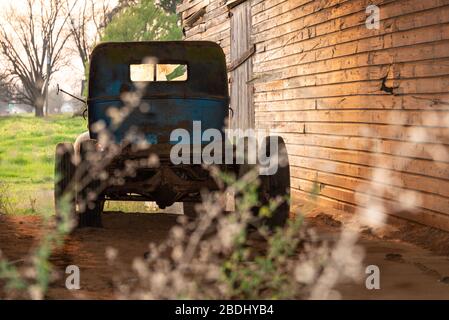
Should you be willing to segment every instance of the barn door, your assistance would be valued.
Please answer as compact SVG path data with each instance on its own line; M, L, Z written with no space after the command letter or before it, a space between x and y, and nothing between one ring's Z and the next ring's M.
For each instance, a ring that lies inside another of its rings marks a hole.
M248 83L252 76L252 56L254 52L254 47L251 43L251 9L250 0L245 1L238 1L238 4L230 9L231 17L231 64L229 68L231 80L231 107L234 112L231 122L232 129L243 129L254 128L253 85Z

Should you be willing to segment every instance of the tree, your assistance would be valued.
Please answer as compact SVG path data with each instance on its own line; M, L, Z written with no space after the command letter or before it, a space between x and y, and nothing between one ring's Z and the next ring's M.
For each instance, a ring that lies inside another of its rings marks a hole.
M182 38L182 31L178 23L178 16L167 12L160 7L155 5L153 0L140 0L137 4L124 9L115 16L107 26L102 37L101 41L135 41L158 40L178 40Z
M168 12L175 14L176 12L176 8L178 4L182 3L182 0L155 0L155 4L161 7Z
M48 97L48 113L50 114L54 114L61 113L61 109L65 102L64 96L58 93L56 88L52 88L49 90Z
M69 17L68 30L71 36L78 55L85 67L88 65L91 53L94 46L100 40L102 32L115 15L125 8L137 3L136 0L120 0L114 7L111 0L65 0L65 9Z
M68 62L63 52L64 47L70 35L64 31L69 15L62 15L63 4L61 0L26 0L26 8L22 14L15 11L11 7L7 13L7 18L0 23L0 51L4 64L4 75L6 79L8 93L15 102L27 104L33 106L37 117L44 117L44 106L47 85L52 75Z
M6 75L4 74L0 74L0 101L7 102L10 100L11 100L11 92L10 83L9 83Z

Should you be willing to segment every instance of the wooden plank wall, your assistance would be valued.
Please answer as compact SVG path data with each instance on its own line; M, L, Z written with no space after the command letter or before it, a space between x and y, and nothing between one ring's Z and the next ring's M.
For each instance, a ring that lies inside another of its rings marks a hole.
M226 55L227 63L230 64L230 21L228 8L225 4L227 0L184 0L184 2L179 6L177 11L181 14L183 25L186 20L199 10L206 8L204 15L201 18L194 22L192 26L188 28L184 26L184 34L186 40L205 40L217 42L221 45Z
M321 205L351 212L356 211L356 203L361 208L374 206L385 213L392 214L449 231L449 0L252 0L252 40L256 47L256 53L253 58L253 75L256 127L271 129L283 136L286 141L292 167L292 192L294 205L299 205L317 183L320 191L318 198ZM205 4L206 14L198 24L186 31L186 39L200 39L217 41L221 44L229 59L229 18L224 1L186 1L184 7ZM380 8L380 29L366 29L366 7L373 4ZM182 10L183 18L189 15L188 10Z

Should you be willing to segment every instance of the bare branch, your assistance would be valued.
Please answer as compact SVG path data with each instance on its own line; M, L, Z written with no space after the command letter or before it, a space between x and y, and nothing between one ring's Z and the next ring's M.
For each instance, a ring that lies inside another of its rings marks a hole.
M76 48L76 50L84 66L88 64L91 52L95 44L99 42L102 32L115 15L125 8L136 3L136 0L119 0L117 5L114 7L111 0L64 0L65 2L64 8L69 16L68 24L68 28ZM73 9L70 13L71 4L74 1Z

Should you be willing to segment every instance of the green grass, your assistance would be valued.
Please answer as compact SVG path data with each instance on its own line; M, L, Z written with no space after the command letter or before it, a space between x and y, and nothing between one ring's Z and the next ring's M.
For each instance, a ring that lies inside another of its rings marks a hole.
M53 212L53 203L54 155L56 145L61 142L73 142L79 134L87 130L87 123L82 117L73 118L68 115L61 115L40 119L28 115L22 116L0 117L0 181L8 186L9 198L15 214L49 214Z
M0 117L0 191L2 195L0 201L7 201L8 214L20 215L29 214L52 215L54 211L53 189L54 185L54 157L56 145L61 142L74 142L77 136L87 130L87 122L82 117L73 118L68 115L62 115L39 119L27 114L27 116ZM111 202L106 204L105 209L109 211L138 212L156 212L155 208L149 207L140 202Z

